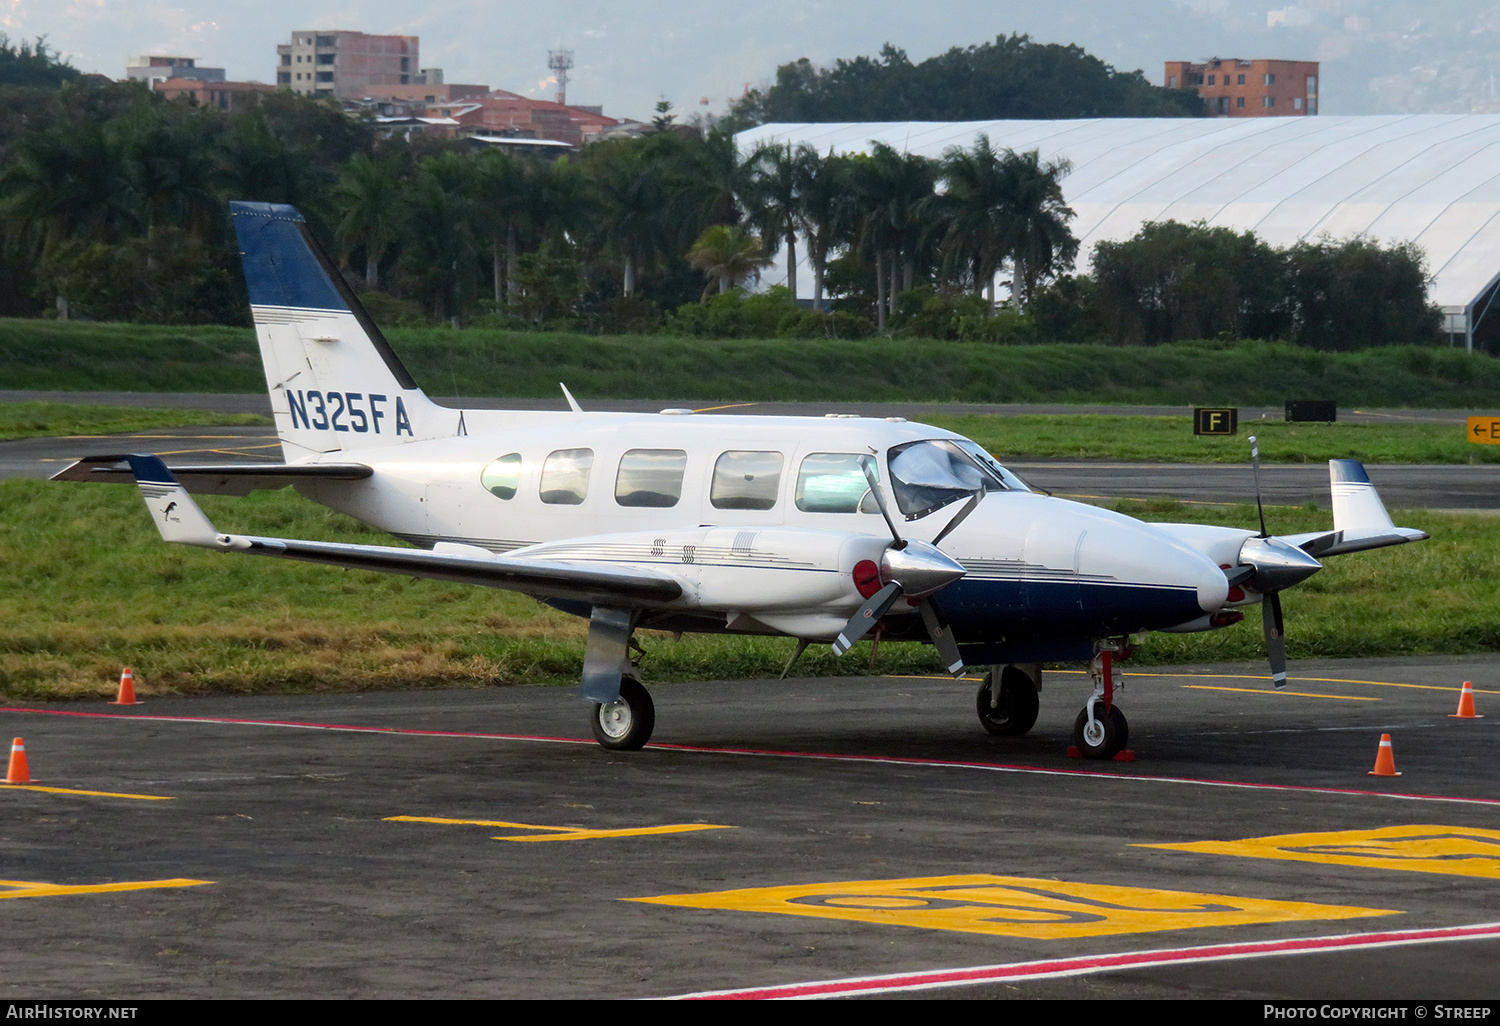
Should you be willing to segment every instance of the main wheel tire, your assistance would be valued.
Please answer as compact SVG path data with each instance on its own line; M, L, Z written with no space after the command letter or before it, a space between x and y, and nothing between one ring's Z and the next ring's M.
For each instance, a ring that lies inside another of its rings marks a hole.
M1100 708L1101 702L1096 708L1096 718L1091 731L1087 709L1080 711L1074 726L1074 737L1077 748L1084 758L1100 760L1109 759L1125 748L1128 742L1128 722L1118 706L1111 706L1107 712Z
M621 751L638 750L648 742L654 728L654 704L648 692L640 682L632 677L622 677L619 700L612 703L592 703L590 720L592 731L598 743L606 749Z
M987 674L976 695L976 710L981 723L986 731L993 736L1023 736L1034 726L1039 713L1039 695L1030 676L1015 666L1006 666L1001 673L998 703L992 704L993 670Z

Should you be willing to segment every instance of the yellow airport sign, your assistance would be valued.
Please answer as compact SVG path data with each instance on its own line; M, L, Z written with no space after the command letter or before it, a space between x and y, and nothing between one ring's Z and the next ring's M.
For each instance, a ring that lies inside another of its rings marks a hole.
M1470 442L1484 444L1500 444L1500 417L1488 416L1472 416L1467 419L1467 437Z
M1408 825L1372 829L1268 836L1228 842L1212 841L1137 846L1203 853L1480 877L1500 879L1500 831L1476 828L1435 825Z
M631 901L694 908L770 913L1034 939L1056 939L1279 922L1329 920L1401 914L1394 910L1260 899L1223 895L992 875L988 874L807 884L625 899Z

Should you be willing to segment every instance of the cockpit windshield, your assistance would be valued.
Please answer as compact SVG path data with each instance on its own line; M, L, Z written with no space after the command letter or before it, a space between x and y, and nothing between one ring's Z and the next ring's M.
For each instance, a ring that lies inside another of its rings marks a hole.
M936 439L908 443L893 447L889 452L889 469L898 507L907 520L918 519L950 503L980 492L1016 490L1029 491L1028 487L975 443L964 439Z

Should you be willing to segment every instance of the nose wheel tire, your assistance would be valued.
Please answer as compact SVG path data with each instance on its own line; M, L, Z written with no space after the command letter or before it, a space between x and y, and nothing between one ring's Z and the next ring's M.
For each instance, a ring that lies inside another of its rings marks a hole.
M1014 666L1006 666L1000 674L998 701L993 701L994 670L987 674L976 695L976 709L980 721L986 731L993 736L1023 736L1035 725L1039 710L1039 695L1031 678L1023 671Z
M641 683L632 677L622 677L619 700L612 703L592 703L590 721L593 734L597 742L606 749L621 751L638 750L648 742L654 728L654 704L648 692Z
M1106 711L1099 702L1095 704L1095 721L1090 725L1087 708L1080 712L1074 724L1074 741L1081 755L1085 758L1102 760L1111 758L1126 747L1128 740L1128 723L1118 706L1112 706Z

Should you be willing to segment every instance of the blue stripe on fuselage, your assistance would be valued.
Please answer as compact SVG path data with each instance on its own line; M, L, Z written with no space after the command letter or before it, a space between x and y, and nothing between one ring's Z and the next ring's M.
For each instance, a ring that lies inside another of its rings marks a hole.
M992 580L964 578L942 590L933 601L958 638L966 641L1019 636L1069 636L1102 637L1175 626L1205 615L1197 600L1196 589L1136 584L1111 584L1025 580Z

